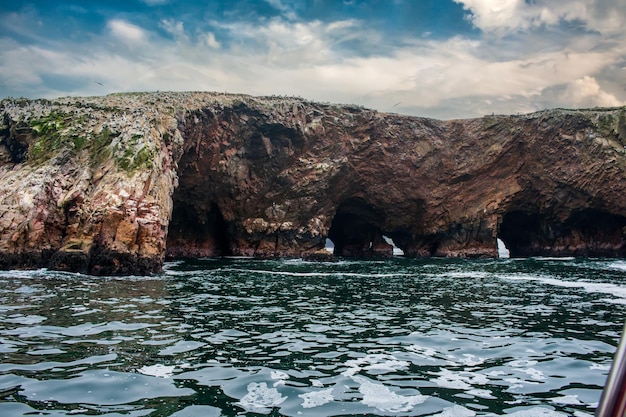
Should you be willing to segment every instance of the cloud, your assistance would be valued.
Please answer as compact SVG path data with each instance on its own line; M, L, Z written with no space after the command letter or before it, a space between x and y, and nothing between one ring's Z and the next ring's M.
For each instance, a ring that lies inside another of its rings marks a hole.
M284 3L284 0L264 0L269 4L280 12L282 16L289 20L297 20L297 15L291 7Z
M138 26L121 19L112 19L106 24L113 36L123 41L133 44L140 43L144 42L147 38L147 32Z
M199 36L199 40L201 45L205 45L209 47L214 49L218 49L221 47L221 43L217 40L213 32L207 32L200 35Z
M301 67L305 66L309 67L319 64L343 59L337 50L344 43L359 38L364 43L369 36L359 26L356 21L350 20L335 21L327 23L316 20L305 22L291 22L281 18L273 18L261 25L248 22L212 23L221 31L226 32L231 40L232 52L246 55L252 60L260 59L270 64L274 63L281 68Z
M604 107L612 107L625 105L626 103L616 98L614 95L602 90L595 77L585 76L567 84L563 90L559 95L559 100L564 103L570 103L570 107L593 107L597 106Z
M24 45L6 36L0 36L0 89L11 95L52 98L61 95L88 95L124 91L174 90L202 90L237 92L258 95L297 95L319 101L360 104L382 110L445 118L472 117L487 114L528 112L547 107L585 107L622 105L626 99L624 84L626 45L618 33L608 36L586 32L571 36L558 36L546 31L515 32L505 37L490 36L469 38L460 35L444 40L434 37L407 37L392 43L363 20L347 19L330 21L274 18L254 22L237 20L206 21L195 25L172 17L154 22L152 28L116 17L110 19L102 32L86 37ZM512 2L513 7L527 6Z
M615 1L597 0L453 0L470 12L469 20L478 28L486 32L506 32L531 29L543 26L557 25L562 22L579 22L588 30L609 33L620 32L624 22L624 7L626 6L622 0Z
M169 19L162 19L160 25L166 32L173 36L175 40L184 42L189 40L184 28L184 23L181 21L176 21Z

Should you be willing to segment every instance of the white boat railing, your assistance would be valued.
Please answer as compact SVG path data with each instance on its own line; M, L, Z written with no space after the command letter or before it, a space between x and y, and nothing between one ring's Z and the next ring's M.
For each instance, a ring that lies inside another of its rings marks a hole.
M625 323L620 342L616 351L611 369L600 400L599 405L596 411L596 417L626 417L626 323Z

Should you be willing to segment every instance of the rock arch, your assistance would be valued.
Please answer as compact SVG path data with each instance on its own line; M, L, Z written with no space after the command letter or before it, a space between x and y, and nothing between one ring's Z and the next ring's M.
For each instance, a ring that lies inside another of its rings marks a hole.
M329 231L329 238L334 244L334 255L352 257L366 257L379 256L386 257L393 256L393 247L384 240L382 231L379 226L382 222L384 217L380 210L361 198L351 198L344 201L338 206Z
M498 237L502 240L508 249L511 257L521 257L534 256L541 253L541 248L546 246L547 242L546 233L543 226L544 222L543 218L538 213L534 212L518 210L513 210L505 214L500 225Z

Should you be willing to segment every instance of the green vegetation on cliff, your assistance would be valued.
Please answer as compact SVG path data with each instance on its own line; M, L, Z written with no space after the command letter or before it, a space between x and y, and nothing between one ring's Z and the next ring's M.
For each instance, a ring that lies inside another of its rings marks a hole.
M39 165L52 158L59 156L74 156L82 152L88 157L90 166L94 168L104 163L108 160L113 159L118 167L130 174L144 168L151 168L155 152L144 139L144 135L136 133L129 135L124 135L108 125L104 125L97 128L90 127L89 122L95 122L86 114L76 115L55 110L44 116L31 120L29 124L32 136L28 143L27 162L35 165Z

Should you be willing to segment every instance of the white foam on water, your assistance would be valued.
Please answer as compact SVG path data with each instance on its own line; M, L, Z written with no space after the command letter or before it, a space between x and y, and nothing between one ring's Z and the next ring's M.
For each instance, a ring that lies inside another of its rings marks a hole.
M239 405L247 411L265 414L271 413L271 408L276 407L283 403L287 398L279 393L277 389L273 388L269 388L265 382L257 383L252 382L247 385L248 392L240 401L234 404Z
M585 404L578 399L578 395L564 395L564 396L552 398L550 401L555 404L572 405L583 405Z
M184 276L189 275L194 273L194 271L182 271L170 269L164 269L163 272L163 274L170 276Z
M510 413L504 414L504 416L509 417L563 417L568 415L547 408L541 407L533 407L531 408L517 411ZM495 417L498 415L490 414L485 417Z
M310 380L311 384L313 387L317 387L319 388L324 387L324 384L319 380Z
M489 378L482 374L465 371L458 372L445 369L441 369L438 374L439 375L433 382L437 384L439 387L444 388L464 390L471 390L473 385L485 385L489 383Z
M36 315L18 315L20 316L12 317L8 318L0 320L0 321L8 323L26 325L31 325L40 323L48 319L44 316Z
M532 366L537 364L538 362L535 360L517 360L507 363L511 366L514 367L519 367Z
M0 278L20 279L23 278L27 279L31 279L35 277L39 278L39 275L45 275L41 278L45 278L45 276L49 271L45 267L40 269L30 270L6 270L0 271Z
M351 378L356 382L360 384L359 391L363 396L362 403L366 405L377 409L383 412L390 412L394 413L407 412L411 411L415 405L421 404L430 397L419 394L410 396L401 396L389 390L389 388L381 384L374 383L362 376L352 376Z
M614 261L616 262L612 262L607 265L609 269L619 270L622 271L626 271L626 261Z
M273 370L270 374L270 378L276 381L273 385L275 387L280 386L285 384L285 381L289 379L290 377L287 373L280 371Z
M539 382L520 379L516 377L512 377L514 378L505 378L504 381L509 383L510 384L508 388L507 387L507 391L511 392L514 391L519 388L523 388L526 385L536 385L541 383Z
M496 399L498 398L493 395L492 391L485 389L472 389L465 392L466 394L485 399Z
M278 380L286 380L290 378L290 376L286 373L281 371L273 370L272 370L270 374L271 379Z
M141 368L137 369L138 372L145 375L158 377L163 378L167 378L172 377L175 366L169 366L161 364L156 364L149 366L144 366Z
M576 417L594 417L594 415L592 414L587 413L580 411L576 410L578 411L574 411L573 416Z
M437 414L432 415L429 417L472 417L477 416L475 412L464 407L458 405L454 405L453 407L444 408L442 412Z
M168 275L182 275L188 273L185 271L175 271L171 269L176 267L185 263L185 261L169 261L163 263L163 273L167 274Z
M457 272L448 272L444 273L447 277L454 278L468 278L477 279L486 278L491 276L491 274L487 272L475 271L461 271ZM436 274L435 276L440 276L440 274Z
M474 366L479 365L485 362L486 358L478 357L472 354L463 354L463 356L465 356L457 361L466 366Z
M414 276L414 274L406 273L395 273L381 274L359 273L337 272L324 273L320 272L300 272L278 271L270 270L248 269L224 268L223 271L227 271L247 273L253 273L267 275L278 276L311 277L327 277L340 276L362 278L378 278L401 277L407 277Z
M56 348L53 348L49 349L42 349L25 352L29 355L37 355L35 356L42 355L62 354L66 353L66 351Z
M546 378L542 371L540 371L534 368L529 368L525 369L522 369L522 372L526 373L532 379L538 381L543 380L547 379Z
M437 355L437 351L431 348L427 347L423 347L419 345L415 344L405 347L406 350L416 353L425 358L432 361L435 361L435 356Z
M545 257L539 256L537 257L532 257L532 259L540 260L545 261L571 261L577 259L574 257Z
M623 300L606 300L621 303L619 304L626 302L626 286L622 286L609 283L581 281L568 281L544 276L523 274L509 274L507 275L500 275L501 278L514 281L535 281L554 286L569 288L579 288L591 293L611 294L622 299Z
M437 378L433 381L440 387L449 389L468 390L472 388L470 384L465 381L461 378L455 375L452 375L452 371L445 370L441 372L447 373L446 375L442 375Z
M615 299L611 299L606 298L598 300L601 302L605 302L613 304L626 305L626 298Z
M332 394L333 388L330 388L322 390L317 391L313 391L306 393L297 396L303 399L302 408L311 408L318 407L333 401L334 399Z
M389 354L370 354L360 358L346 361L345 365L349 368L341 374L350 377L357 374L362 370L369 371L373 371L377 373L383 373L394 372L406 369L410 364L406 361L401 361Z

